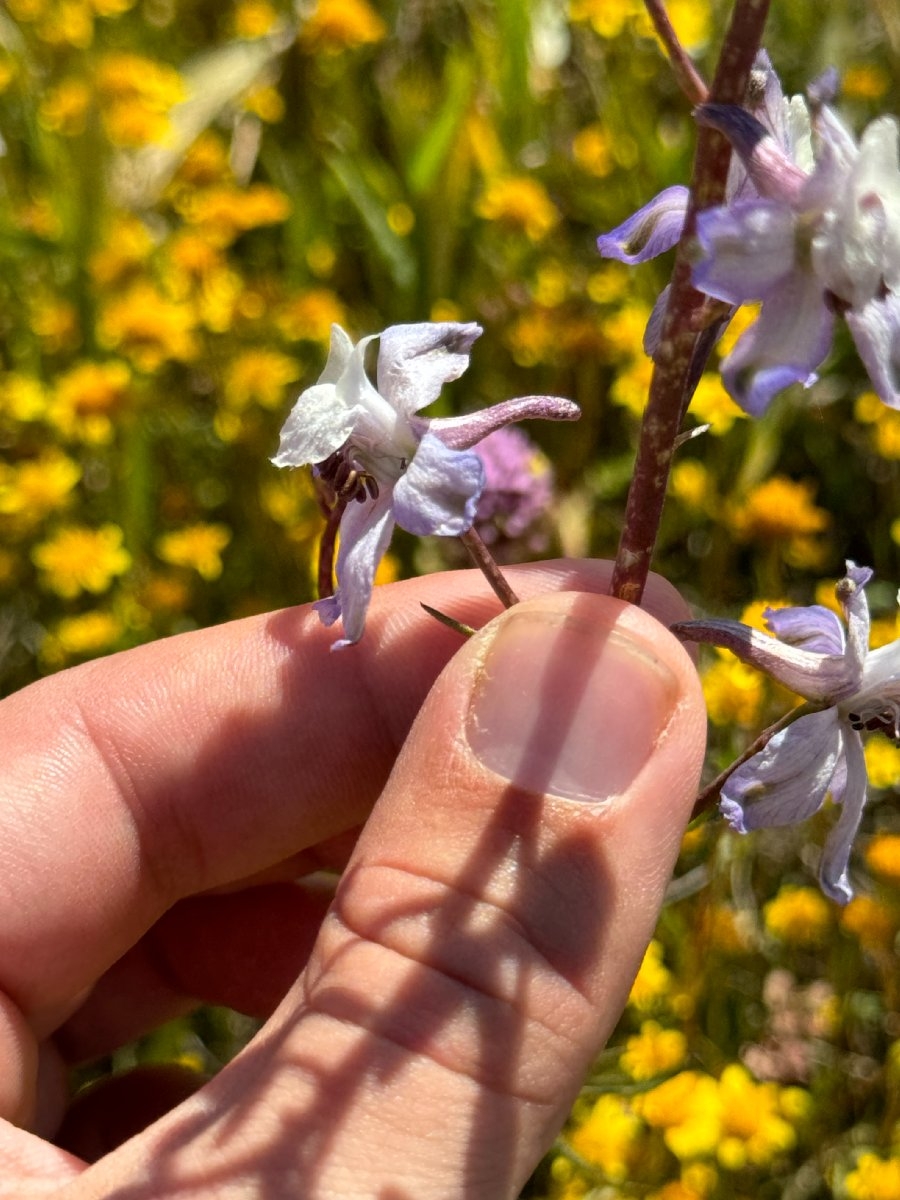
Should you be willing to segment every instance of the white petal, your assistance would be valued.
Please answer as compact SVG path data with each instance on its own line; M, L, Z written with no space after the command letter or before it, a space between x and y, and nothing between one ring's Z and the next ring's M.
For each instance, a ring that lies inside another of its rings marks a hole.
M340 617L345 637L332 645L335 650L359 641L364 631L365 619L372 592L376 570L389 545L394 526L391 505L390 489L383 489L378 499L361 503L354 501L347 506L340 527L340 547L336 566L337 588L333 596L318 601L315 606L323 623L330 626Z
M400 412L409 415L433 402L439 394L443 384L459 377L468 365L471 346L482 331L478 324L446 322L390 326L381 334L377 371L378 390Z
M900 409L900 297L891 292L884 297L871 300L862 309L852 309L846 313L846 321L855 342L859 355L877 393L883 402L893 408Z
M476 453L449 449L434 433L426 432L407 470L395 486L393 498L395 520L405 529L417 535L457 536L470 528L474 519L478 500L484 485L484 467Z
M324 369L317 382L320 384L336 382L346 367L354 348L353 342L340 325L332 324L331 331L329 353Z
M842 731L847 767L847 779L843 794L839 819L827 838L820 863L820 880L823 890L838 903L846 903L852 898L853 892L849 882L849 857L856 834L858 830L867 795L867 772L861 738L857 733L844 725Z
M271 462L280 467L293 467L320 463L344 443L353 428L358 415L357 410L343 404L333 383L315 384L301 393L281 430L279 448Z
M835 710L831 708L801 718L771 738L766 747L731 775L721 792L721 809L728 822L740 832L799 823L811 816L823 803L843 752L842 725Z

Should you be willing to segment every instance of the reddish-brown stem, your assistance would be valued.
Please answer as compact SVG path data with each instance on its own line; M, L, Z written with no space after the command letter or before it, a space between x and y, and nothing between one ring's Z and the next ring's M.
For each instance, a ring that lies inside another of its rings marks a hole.
M635 466L626 505L626 514L611 586L612 594L636 604L641 600L658 532L673 453L691 387L695 385L702 367L697 357L698 345L708 354L713 341L695 318L705 298L692 287L690 257L698 211L723 202L731 150L725 137L712 129L699 127L690 199L683 236L678 246L660 343L656 354L647 407L644 414ZM736 0L709 97L710 102L737 104L743 103L752 65L759 49L770 0Z
M471 528L460 536L460 540L466 548L475 564L482 571L495 593L507 609L520 602L510 586L481 538L474 529Z
M689 101L695 106L705 102L708 97L708 89L705 82L679 40L661 0L644 0L648 14L665 49L678 85Z

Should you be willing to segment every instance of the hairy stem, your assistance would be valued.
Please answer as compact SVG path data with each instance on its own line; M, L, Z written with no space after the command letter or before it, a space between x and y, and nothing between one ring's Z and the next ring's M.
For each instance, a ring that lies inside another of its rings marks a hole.
M705 82L679 40L661 0L644 0L648 14L665 49L678 85L689 101L695 106L706 102L708 98L708 89Z
M641 600L659 528L675 443L692 392L706 359L696 353L701 346L707 356L714 344L699 317L705 298L692 286L690 257L698 211L723 202L731 152L727 139L716 131L701 127L698 132L690 201L683 235L678 247L660 344L656 353L648 403L643 419L635 467L628 495L624 527L621 536L611 588L611 594L636 604ZM741 105L744 99L752 65L758 53L770 0L736 0L708 101Z

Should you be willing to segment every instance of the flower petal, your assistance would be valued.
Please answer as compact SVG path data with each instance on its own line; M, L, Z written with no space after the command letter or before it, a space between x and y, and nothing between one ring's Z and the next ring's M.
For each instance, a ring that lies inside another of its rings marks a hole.
M848 866L851 849L859 826L867 795L867 769L860 735L842 724L843 749L847 765L847 777L842 799L840 817L827 838L820 863L820 881L823 891L838 903L846 903L853 897L853 890L850 884Z
M336 383L346 367L354 348L353 342L343 328L337 324L332 324L328 357L324 368L317 382L318 384Z
M769 200L751 200L708 209L698 214L697 235L702 257L694 266L692 275L695 286L707 294L735 305L762 299L769 295L794 268L796 219L788 205Z
M780 142L764 125L745 109L738 106L712 103L700 105L693 114L698 123L716 129L727 137L743 162L752 181L760 195L791 204L797 200L808 178L807 174L793 162Z
M485 477L483 464L477 454L448 448L435 433L426 432L405 473L395 485L393 497L393 515L400 526L415 535L457 536L470 528L474 520Z
M552 396L528 396L512 399L466 415L449 418L434 418L427 425L446 446L455 449L468 449L499 428L522 420L539 419L558 421L576 421L581 415L579 406L570 400Z
M862 678L864 667L869 651L870 617L865 588L873 576L872 568L858 566L848 559L845 567L846 573L836 586L836 594L843 611L848 630L846 658L858 681Z
M834 703L854 693L858 685L858 675L843 654L821 654L787 644L739 622L723 619L711 619L698 621L679 622L671 626L672 632L682 639L706 643L729 649L742 660L765 672L788 689L813 701Z
M821 287L813 276L798 270L789 274L764 302L760 316L741 337L733 350L722 363L722 379L727 391L744 410L755 417L762 414L776 394L792 383L801 383L808 388L816 379L815 370L828 354L833 335L834 317L825 304Z
M846 321L864 366L880 399L891 408L900 409L900 297L889 292L886 296L871 300L860 309L850 309L846 314Z
M844 627L835 613L823 606L816 605L805 607L800 606L777 609L767 608L763 614L768 627L781 641L808 651L828 655L842 655L845 650L845 640Z
M341 618L345 637L333 644L332 649L339 649L359 641L364 631L366 615L372 592L376 570L388 547L395 523L392 515L390 489L383 489L377 500L363 503L351 502L345 510L340 527L340 547L336 566L337 588L334 594L316 602L314 606L324 625L329 626Z
M681 238L688 206L689 190L680 184L664 190L612 231L597 238L597 244L601 255L631 265L644 262L655 257L673 247Z
M772 737L764 749L746 762L731 775L722 789L720 805L723 815L734 829L743 833L762 828L783 826L802 822L818 810L825 798L843 752L842 725L835 710L831 709L804 716Z
M320 463L344 443L355 425L358 413L356 408L347 406L341 399L333 383L315 384L301 392L281 430L278 451L271 461L278 467L292 467Z
M475 323L462 324L453 322L392 325L381 334L377 370L377 390L400 412L409 415L432 403L438 396L443 385L459 377L468 368L470 348L483 330Z

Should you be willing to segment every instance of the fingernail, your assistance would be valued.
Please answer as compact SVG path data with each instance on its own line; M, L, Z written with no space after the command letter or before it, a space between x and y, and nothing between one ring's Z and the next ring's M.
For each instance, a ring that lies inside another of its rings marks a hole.
M469 746L484 766L525 790L596 803L623 794L638 774L670 720L680 692L675 673L627 628L597 626L571 613L510 612L495 635L483 663L471 697L466 727Z

